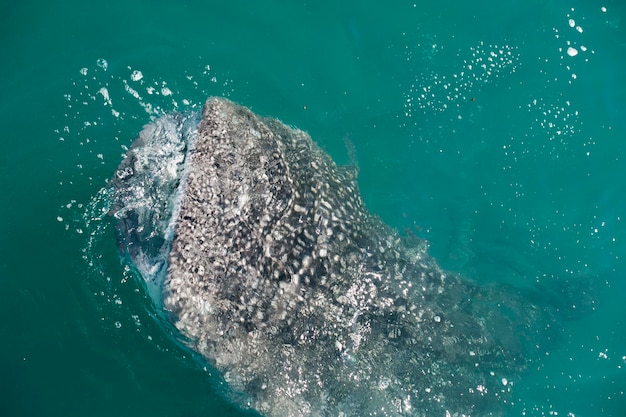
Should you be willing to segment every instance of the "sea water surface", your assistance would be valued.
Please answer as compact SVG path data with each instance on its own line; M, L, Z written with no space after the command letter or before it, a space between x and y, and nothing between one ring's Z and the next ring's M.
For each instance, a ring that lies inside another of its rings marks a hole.
M0 145L0 317L0 416L254 416L225 401L219 377L171 339L156 314L144 287L120 261L107 213L107 182L142 126L167 111L197 112L208 95L225 96L256 111L305 130L339 163L358 165L360 191L369 210L400 231L429 239L432 253L444 267L479 282L504 282L523 287L549 282L564 283L568 291L594 293L575 316L565 321L562 339L514 385L516 402L508 405L507 416L619 417L626 414L626 264L626 124L626 27L626 7L621 1L387 1L169 1L45 2L32 0L0 3Z

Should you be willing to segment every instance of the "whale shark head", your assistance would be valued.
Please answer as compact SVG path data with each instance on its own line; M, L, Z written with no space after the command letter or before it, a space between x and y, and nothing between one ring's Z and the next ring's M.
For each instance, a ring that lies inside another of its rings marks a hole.
M340 167L303 132L273 119L263 118L227 100L211 97L206 103L196 129L185 127L185 120L168 116L145 129L128 153L113 181L117 198L114 208L122 250L133 263L155 265L161 275L151 294L177 330L182 341L222 374L238 403L270 417L321 416L498 416L506 410L514 381L542 348L553 317L521 291L507 286L480 286L442 270L428 253L426 241L402 236L367 211L360 197L354 168ZM138 268L147 281L155 278Z

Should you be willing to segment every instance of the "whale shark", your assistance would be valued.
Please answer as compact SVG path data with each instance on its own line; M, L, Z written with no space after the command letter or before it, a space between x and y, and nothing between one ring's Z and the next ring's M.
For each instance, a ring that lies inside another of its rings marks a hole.
M558 324L553 311L528 290L501 284L480 285L458 274L443 270L428 252L428 242L414 235L404 236L367 210L359 193L356 168L339 166L303 131L272 118L262 117L228 99L208 98L200 115L165 115L146 126L129 149L113 177L114 203L110 211L116 222L119 250L145 281L149 293L177 339L218 372L227 384L230 398L242 407L253 409L268 417L325 416L400 416L439 417L502 416L514 400L513 388L526 368L546 350Z

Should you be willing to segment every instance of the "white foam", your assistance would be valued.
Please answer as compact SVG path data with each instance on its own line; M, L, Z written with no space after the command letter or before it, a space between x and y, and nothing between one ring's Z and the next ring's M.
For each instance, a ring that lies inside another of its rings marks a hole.
M108 89L102 86L98 92L98 93L102 95L104 99L105 103L105 105L111 105L112 103L109 94Z
M138 70L134 70L131 75L131 80L134 81L138 81L142 79L143 77L143 76L142 72Z

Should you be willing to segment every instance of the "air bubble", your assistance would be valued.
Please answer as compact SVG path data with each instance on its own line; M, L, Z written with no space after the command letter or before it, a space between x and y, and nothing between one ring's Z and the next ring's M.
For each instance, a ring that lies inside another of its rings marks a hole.
M141 71L136 70L132 72L131 76L131 80L134 81L138 81L142 79L143 77L143 75Z
M97 65L102 68L106 71L108 67L108 62L104 59L101 58L96 61Z

